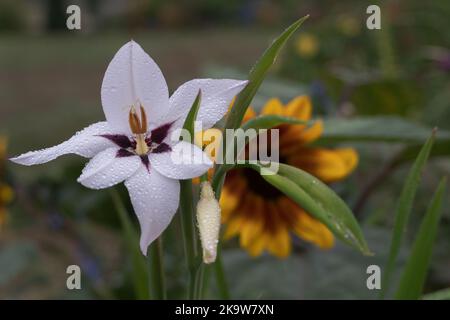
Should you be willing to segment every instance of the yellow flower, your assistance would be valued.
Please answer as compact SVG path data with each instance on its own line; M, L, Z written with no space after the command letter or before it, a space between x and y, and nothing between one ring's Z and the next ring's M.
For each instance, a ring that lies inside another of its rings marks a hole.
M3 182L4 176L4 165L6 156L7 140L4 136L0 136L0 227L6 224L8 213L6 209L6 205L7 205L12 201L14 194L12 188Z
M295 203L269 184L257 173L250 169L235 169L228 172L222 191L220 202L222 210L222 222L226 224L225 239L239 235L241 247L245 248L251 256L258 256L265 250L278 257L285 257L289 255L291 250L291 233L324 249L331 248L334 243L334 237L327 227L312 217ZM358 161L358 154L352 148L330 149L310 146L310 143L319 138L323 130L323 125L321 121L316 121L311 127L284 124L278 127L280 143L280 161L307 171L325 182L332 182L340 180L348 176L356 166ZM279 99L272 99L268 101L262 110L261 114L273 114L287 116L307 121L311 119L312 107L309 97L303 96L295 98L284 106ZM249 109L247 120L255 116L253 109Z
M7 142L7 138L3 136L0 136L0 163L1 161L2 165L5 160L6 156Z
M357 19L350 15L343 15L339 16L336 23L339 30L345 35L351 37L358 35L360 32L360 25L361 23Z
M303 34L300 34L296 41L295 46L297 52L300 56L305 57L312 57L316 55L319 49L319 43L317 39L314 35L306 33L301 33Z

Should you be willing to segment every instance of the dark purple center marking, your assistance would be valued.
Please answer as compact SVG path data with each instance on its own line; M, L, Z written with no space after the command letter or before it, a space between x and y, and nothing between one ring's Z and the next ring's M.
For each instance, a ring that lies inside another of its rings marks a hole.
M161 153L168 152L172 150L170 146L169 145L165 143L162 143L157 146L157 147L152 150L152 153Z
M144 165L149 173L150 171L150 164L149 159L147 155L144 155L140 156L141 161Z
M116 154L116 157L119 158L123 157L127 157L135 155L135 154L130 151L129 151L125 149L122 148L118 150Z
M129 138L125 135L115 134L103 134L105 135L100 135L100 136L109 140L116 144L118 146L125 149L128 148L132 147L132 143Z
M153 142L153 143L160 144L167 136L170 129L174 122L170 122L152 130L150 138L146 139L146 143L149 144Z

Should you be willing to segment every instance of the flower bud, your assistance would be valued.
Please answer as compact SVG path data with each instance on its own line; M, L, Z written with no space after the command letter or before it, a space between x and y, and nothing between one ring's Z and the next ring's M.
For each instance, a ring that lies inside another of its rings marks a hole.
M220 206L216 198L209 182L203 182L201 185L200 199L197 205L197 222L200 234L200 237L203 250L203 262L206 264L213 263L216 258L217 248L220 226L221 213Z

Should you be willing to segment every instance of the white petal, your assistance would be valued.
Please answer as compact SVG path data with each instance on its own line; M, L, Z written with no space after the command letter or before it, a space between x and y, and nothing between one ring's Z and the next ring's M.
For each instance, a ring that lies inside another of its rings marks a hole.
M150 57L136 42L130 41L119 49L107 68L103 81L101 91L101 98L104 112L107 120L112 127L122 133L130 133L128 118L130 106L135 105L139 102L143 105L147 114L147 118L149 122L154 121L160 117L168 111L168 105L169 98L167 84L161 71L157 65Z
M190 179L194 177L197 177L205 173L213 164L211 160L201 149L194 145L186 142L180 141L172 147L172 151L163 153L150 153L149 157L151 168L155 168L160 173L169 178L176 179Z
M140 247L143 254L146 255L148 246L166 229L173 217L178 207L180 188L178 180L175 180L164 177L155 170L146 171L146 168L143 167L130 178L126 180L125 185L128 189L133 207L140 223L141 229Z
M111 134L112 132L107 122L97 122L78 132L68 140L58 145L48 148L36 151L31 151L14 158L9 159L16 163L24 165L32 165L45 163L55 159L61 155L70 154L76 154L87 158L91 158L99 152L114 145L111 141L97 135L104 134Z
M202 100L196 121L202 121L202 130L207 129L211 127L225 115L233 98L247 85L248 81L235 80L229 79L194 79L183 84L174 92L170 99L170 111L163 122L177 121L173 127L181 127L200 89L202 92Z
M120 157L116 157L117 152L120 148L114 147L105 150L99 153L93 158L88 163L83 170L81 175L77 181L88 188L95 189L101 189L110 187L125 180L134 174L142 164L141 160L138 156Z

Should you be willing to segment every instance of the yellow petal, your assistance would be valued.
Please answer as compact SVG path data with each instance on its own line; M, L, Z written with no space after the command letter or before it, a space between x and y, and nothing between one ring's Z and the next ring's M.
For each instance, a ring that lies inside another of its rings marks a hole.
M287 163L304 170L319 178L321 180L325 182L334 182L342 179L349 175L353 170L357 162L357 153L351 149L337 150L317 148L303 148L297 152L297 154L288 157Z
M261 234L263 227L264 223L263 200L260 196L252 195L247 195L251 199L248 204L248 207L242 210L250 210L246 216L245 222L242 227L240 235L240 245L243 247L247 247Z
M237 215L235 215L227 221L226 228L223 236L225 240L227 240L239 234L240 231L243 223L243 218Z
M281 151L285 156L294 152L299 148L314 141L320 137L323 132L323 123L321 120L317 120L311 127L306 128L303 126L293 125L289 125L287 130L280 139L280 147Z
M284 108L282 102L277 98L273 98L269 100L268 100L262 109L261 114L266 115L283 115L284 111Z
M196 145L204 150L204 151L212 161L215 161L219 153L219 149L221 146L222 134L221 130L215 128L211 128L206 130L195 133L194 141Z
M291 241L290 236L288 231L286 227L282 227L277 229L275 233L272 236L268 245L268 251L279 258L283 258L288 257L291 251Z
M286 257L290 254L291 250L291 241L289 233L288 226L285 225L285 221L282 220L282 215L280 211L284 209L272 201L267 201L266 205L269 211L266 217L270 219L265 222L270 224L266 227L267 231L265 233L266 236L269 237L267 243L267 248L270 253L280 258Z
M334 237L330 230L323 224L309 215L299 208L297 212L297 221L294 230L297 235L303 239L314 244L323 249L328 249L334 247Z
M253 257L256 257L262 254L263 250L267 247L267 238L265 234L261 234L261 235L253 239L254 240L245 247L245 248L249 254Z
M340 156L348 171L351 172L355 169L358 164L359 158L358 153L352 148L341 148L339 149L335 149L334 152Z
M0 205L4 205L7 204L13 200L14 194L13 189L7 185L3 184L0 184Z
M306 121L310 120L312 112L312 106L310 98L307 96L300 96L293 99L287 104L285 109L284 111L284 115L290 117L294 117L300 120Z
M251 106L246 110L246 114L245 112L243 120L244 123L255 117L256 117L256 113L252 107Z
M236 208L239 203L240 199L239 196L233 193L229 192L227 188L225 187L224 187L221 193L220 199L219 203L222 211L222 223L226 223L229 218L231 214Z
M229 239L234 236L241 233L243 227L247 220L248 220L247 213L250 212L252 204L253 204L251 195L252 194L248 193L240 196L243 198L239 204L239 207L233 211L231 213L227 218L221 218L223 219L227 219L227 227L224 234L224 238Z
M4 159L6 156L7 142L7 138L4 136L0 136L0 161Z

